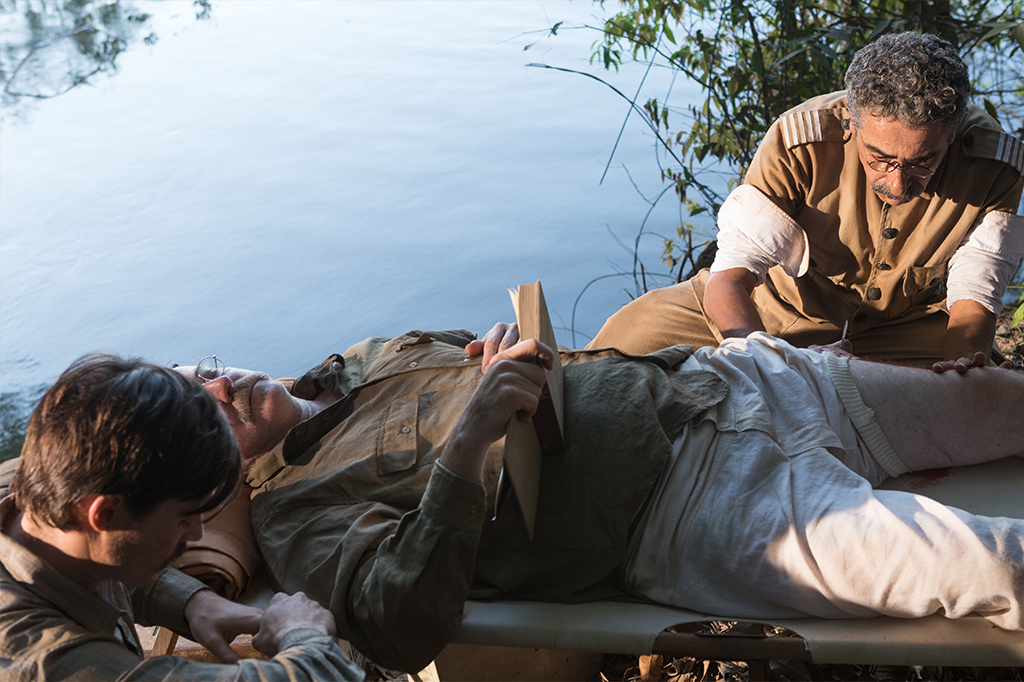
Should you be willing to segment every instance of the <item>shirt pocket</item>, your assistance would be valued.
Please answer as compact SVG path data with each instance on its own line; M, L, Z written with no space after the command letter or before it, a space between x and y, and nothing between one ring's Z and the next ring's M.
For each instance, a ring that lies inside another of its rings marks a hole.
M945 288L944 284L947 271L946 263L941 265L908 268L903 281L903 293L910 300L911 306L939 300L945 296Z
M411 393L392 402L386 412L378 430L376 456L378 474L382 475L406 470L416 465L419 455L419 435L418 430L419 402L417 393Z

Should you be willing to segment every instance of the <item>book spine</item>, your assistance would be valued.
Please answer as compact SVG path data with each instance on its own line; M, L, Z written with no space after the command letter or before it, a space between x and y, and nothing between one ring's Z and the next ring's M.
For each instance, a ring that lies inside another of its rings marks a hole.
M547 384L545 384L539 402L538 407L532 419L542 451L545 455L561 453L565 451L565 446L561 428L552 397Z

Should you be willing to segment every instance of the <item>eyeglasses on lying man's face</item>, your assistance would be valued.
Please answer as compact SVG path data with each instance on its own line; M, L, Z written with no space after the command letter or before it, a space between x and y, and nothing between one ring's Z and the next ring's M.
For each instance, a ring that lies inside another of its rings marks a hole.
M225 364L214 355L204 357L196 364L196 377L204 384L223 376L225 369Z

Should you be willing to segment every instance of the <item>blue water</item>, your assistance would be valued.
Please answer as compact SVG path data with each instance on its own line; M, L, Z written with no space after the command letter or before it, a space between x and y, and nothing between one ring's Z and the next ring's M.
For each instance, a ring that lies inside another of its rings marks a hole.
M662 190L655 140L635 112L628 120L606 177L601 181L629 107L610 88L583 76L528 66L538 62L597 74L633 96L645 73L640 65L610 74L588 63L596 30L608 11L591 2L213 1L208 19L197 19L193 2L173 0L122 6L152 16L134 32L112 70L55 98L6 102L0 127L0 387L6 402L5 430L18 429L17 415L78 355L101 348L156 361L186 363L213 352L231 364L290 376L369 335L392 335L414 328L470 328L481 332L513 315L506 287L541 279L561 343L582 346L635 289L632 277L631 246L655 196ZM685 97L689 86L656 69L647 78L642 96ZM671 235L680 218L678 202L666 197L647 220L646 230ZM646 266L657 271L661 242L655 233L640 240ZM16 43L21 5L2 17L5 47ZM584 286L599 277L578 302L573 335L573 307ZM555 37L544 30L564 21Z

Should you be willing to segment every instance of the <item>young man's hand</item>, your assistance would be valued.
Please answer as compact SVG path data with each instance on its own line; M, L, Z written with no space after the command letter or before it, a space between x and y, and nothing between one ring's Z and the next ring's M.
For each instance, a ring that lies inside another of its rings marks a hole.
M274 656L280 649L281 641L288 632L299 629L314 629L333 637L336 633L336 622L333 614L314 601L307 598L303 592L298 592L292 595L278 593L274 595L259 624L259 630L252 640L253 648L269 656Z
M194 594L186 604L184 615L190 626L194 640L206 648L225 663L236 663L240 658L230 647L231 642L239 635L256 633L260 628L261 618L264 614L263 610L233 602L218 595L211 590L205 589Z

